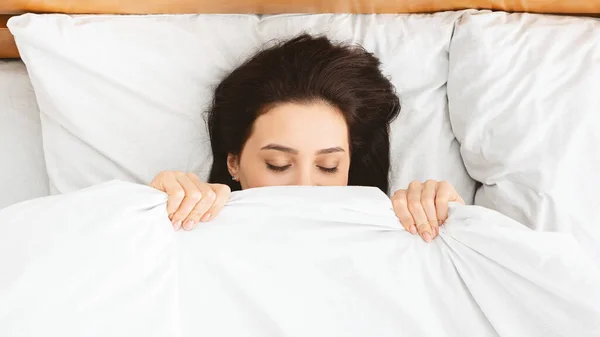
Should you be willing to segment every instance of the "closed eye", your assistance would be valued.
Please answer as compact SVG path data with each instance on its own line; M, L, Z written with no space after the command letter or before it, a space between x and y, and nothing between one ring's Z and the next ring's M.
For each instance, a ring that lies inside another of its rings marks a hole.
M319 169L320 169L325 172L328 173L336 173L338 170L338 168L336 167L329 168L325 167L320 167L319 165Z
M286 171L291 165L278 166L272 165L268 163L266 164L267 168L273 171L280 172Z

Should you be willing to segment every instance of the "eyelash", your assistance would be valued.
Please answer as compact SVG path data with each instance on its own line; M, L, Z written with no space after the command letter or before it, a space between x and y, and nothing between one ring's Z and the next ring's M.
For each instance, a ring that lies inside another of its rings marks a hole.
M331 168L319 167L320 169L326 173L331 174L336 173L338 170L338 168L336 167Z
M279 166L272 165L267 163L267 168L273 171L278 172L283 172L287 170L291 165ZM319 168L320 169L326 173L331 174L335 173L339 170L338 169L337 167L330 168L322 167L318 166Z
M279 172L283 172L288 169L291 165L279 166L272 165L267 163L267 168L273 171Z

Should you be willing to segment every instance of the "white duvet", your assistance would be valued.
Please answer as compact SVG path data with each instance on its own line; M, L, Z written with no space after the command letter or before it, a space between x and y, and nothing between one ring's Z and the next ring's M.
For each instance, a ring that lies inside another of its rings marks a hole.
M273 187L236 192L217 220L189 232L174 232L166 215L164 194L143 186L114 181L76 192L25 202L0 211L0 337L33 336L53 337L110 336L345 336L600 336L600 272L569 234L535 232L495 212L478 207L451 205L450 217L435 241L429 244L405 231L396 220L387 197L377 189L356 187Z

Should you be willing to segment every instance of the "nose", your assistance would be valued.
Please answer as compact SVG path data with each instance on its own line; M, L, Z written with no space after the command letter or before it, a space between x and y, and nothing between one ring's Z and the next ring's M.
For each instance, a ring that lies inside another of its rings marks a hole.
M298 170L294 184L294 185L305 186L310 186L315 185L310 168L306 168L302 167L304 168Z

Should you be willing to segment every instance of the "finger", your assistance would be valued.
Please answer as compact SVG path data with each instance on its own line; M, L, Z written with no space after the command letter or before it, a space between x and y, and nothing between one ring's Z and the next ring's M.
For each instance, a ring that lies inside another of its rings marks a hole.
M231 192L231 190L229 186L221 184L211 184L210 186L216 194L216 198L212 205L207 212L203 216L200 221L207 222L211 220L218 215L225 205L229 199Z
M172 221L176 227L181 227L184 225L184 221L192 211L196 205L202 197L201 193L197 186L184 174L176 175L177 181L181 186L184 190L185 195L177 211L174 213Z
M417 182L411 182L411 184L409 185L407 198L408 202L408 208L413 218L417 228L417 230L421 236L426 242L430 242L433 238L432 228L429 224L426 214L421 204L422 183Z
M396 215L405 229L412 234L417 234L416 226L413 218L410 213L408 209L407 200L407 194L406 190L397 190L392 198L393 209Z
M435 198L437 186L438 185L437 181L429 180L424 183L421 195L421 204L426 214L428 221L429 225L431 226L433 235L432 239L438 235L439 231L439 225L437 216L437 212L435 204Z
M436 195L436 201L435 201L438 220L440 220L442 224L447 220L448 216L448 206L449 202L456 202L464 204L463 200L458 194L452 185L446 181L438 182L438 189Z
M230 190L229 186L221 184L208 184L200 180L199 177L191 173L188 173L188 177L198 186L206 191L205 193L209 199L213 199L212 204L208 205L208 209L202 214L197 213L194 217L195 225L199 222L206 222L213 218L221 209L215 209L215 203L222 202L224 207L224 204L229 198ZM202 209L196 209L197 211L202 212Z
M216 194L213 190L209 184L202 182L193 174L189 173L187 176L193 182L200 192L200 198L183 223L183 228L186 230L190 230L194 228L201 220L206 214L209 209L213 204L216 199Z
M167 212L169 216L169 219L173 220L173 216L179 207L185 195L185 192L181 185L178 183L174 172L163 172L156 177L151 184L151 186L168 194L167 204ZM176 222L172 221L174 226ZM180 228L175 227L176 230Z

